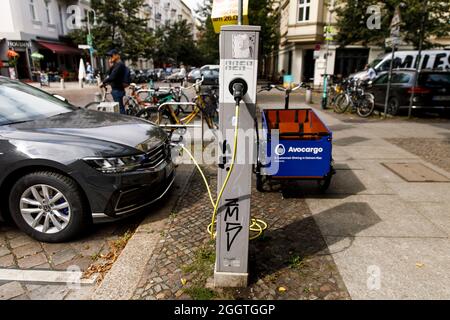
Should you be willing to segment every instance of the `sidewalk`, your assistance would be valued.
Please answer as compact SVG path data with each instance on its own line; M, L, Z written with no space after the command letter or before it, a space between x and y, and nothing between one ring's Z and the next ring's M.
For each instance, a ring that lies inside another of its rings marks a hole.
M350 294L353 299L450 299L450 277L447 271L450 264L450 243L449 239L450 229L450 184L446 182L407 182L387 168L384 164L397 163L420 163L436 171L446 178L450 178L450 173L386 141L392 138L417 138L418 144L423 138L438 139L448 139L450 124L432 125L406 122L400 123L384 122L348 124L336 119L328 113L317 111L334 132L334 156L336 163L337 173L326 197L306 197L307 203L326 241Z
M334 159L337 172L326 195L319 194L314 186L299 184L283 199L280 193L253 193L252 198L252 213L265 219L271 225L266 237L251 244L251 286L244 290L223 293L235 298L246 299L392 299L450 299L450 276L447 271L450 264L450 199L450 173L426 160L389 142L393 139L406 138L419 144L426 139L428 144L422 151L433 150L432 142L450 138L450 123L422 123L402 121L348 121L321 110L315 105L315 109L334 133ZM193 297L192 290L197 290L196 295L205 298L202 287L191 288L191 295L186 295L181 281L184 276L189 286L202 272L186 277L186 267L207 263L210 257L207 238L204 231L210 212L207 196L198 176L194 176L186 182L190 197L183 197L179 205L157 217L150 218L143 222L93 298L100 299L188 299ZM421 164L435 171L445 182L408 182L386 167L397 163ZM263 95L264 107L280 106L280 96ZM293 95L292 106L303 105L299 96ZM214 168L209 175L214 186ZM286 287L288 292L280 293L279 287ZM197 261L199 252L206 260Z

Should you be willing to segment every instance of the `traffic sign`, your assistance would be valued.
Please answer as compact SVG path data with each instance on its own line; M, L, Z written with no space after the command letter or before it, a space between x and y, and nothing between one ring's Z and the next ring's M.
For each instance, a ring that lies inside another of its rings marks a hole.
M91 49L91 46L89 45L78 45L78 48L83 50L87 50Z
M87 37L87 44L92 47L93 45L93 38L91 34L88 34Z

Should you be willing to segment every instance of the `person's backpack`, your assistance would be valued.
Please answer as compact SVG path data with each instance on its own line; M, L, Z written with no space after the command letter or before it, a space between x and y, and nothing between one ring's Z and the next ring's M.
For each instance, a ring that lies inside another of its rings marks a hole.
M131 70L127 67L125 66L124 76L123 81L124 88L125 88L129 87L132 81L131 80Z

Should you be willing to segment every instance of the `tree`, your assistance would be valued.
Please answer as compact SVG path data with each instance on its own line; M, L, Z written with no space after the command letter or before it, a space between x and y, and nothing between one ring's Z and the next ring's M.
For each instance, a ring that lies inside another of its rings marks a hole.
M153 48L152 43L153 38L147 29L147 19L140 18L139 11L145 2L145 0L125 0L117 1L91 0L91 8L95 11L96 23L91 29L94 40L94 46L99 55L104 55L109 49L116 48L121 52L124 59L135 61L139 58L150 54L149 48ZM74 42L81 44L86 43L87 27L73 31L70 35Z
M203 59L202 60L203 64L218 64L219 60L219 35L215 33L213 26L211 17L212 7L212 0L205 0L203 5L196 13L200 16L201 25L199 28L199 33L200 35L197 43L198 47Z
M260 41L260 60L265 59L278 46L279 38L279 15L278 11L274 10L274 4L276 0L254 0L249 2L249 24L254 25L261 26ZM202 25L200 29L201 35L198 42L199 49L203 56L207 61L207 63L217 63L219 59L219 35L214 32L214 30L211 18L212 4L212 0L205 0L202 8L196 13L201 17Z
M193 38L192 27L185 19L171 24L167 24L159 28L155 32L155 44L154 59L157 65L170 64L175 64L177 65L183 62L188 65L197 65L200 58L199 52Z
M433 37L441 37L450 34L450 25L448 22L448 14L450 11L450 2L439 0L429 0L426 12L423 11L423 0L387 0L377 3L381 11L381 28L371 30L366 26L366 22L369 17L370 13L367 13L367 8L375 3L370 0L338 0L336 12L337 16L337 26L339 30L337 37L337 42L341 45L346 45L354 43L384 45L384 40L390 36L390 24L392 20L395 9L403 1L404 5L401 9L402 22L401 30L403 38L406 42L411 44L417 49L419 45L419 36L421 19L424 14L428 15L424 25L424 47L427 48L434 46L430 40Z

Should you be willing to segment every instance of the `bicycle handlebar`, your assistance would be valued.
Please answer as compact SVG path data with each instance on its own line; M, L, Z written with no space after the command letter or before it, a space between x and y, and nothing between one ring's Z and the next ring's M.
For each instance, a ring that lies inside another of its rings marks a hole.
M257 92L267 91L271 91L272 89L276 89L279 91L285 92L289 91L290 92L294 92L303 87L307 88L307 87L304 82L300 83L296 86L292 88L286 88L279 85L273 85L275 84L268 85L267 87L263 87Z

